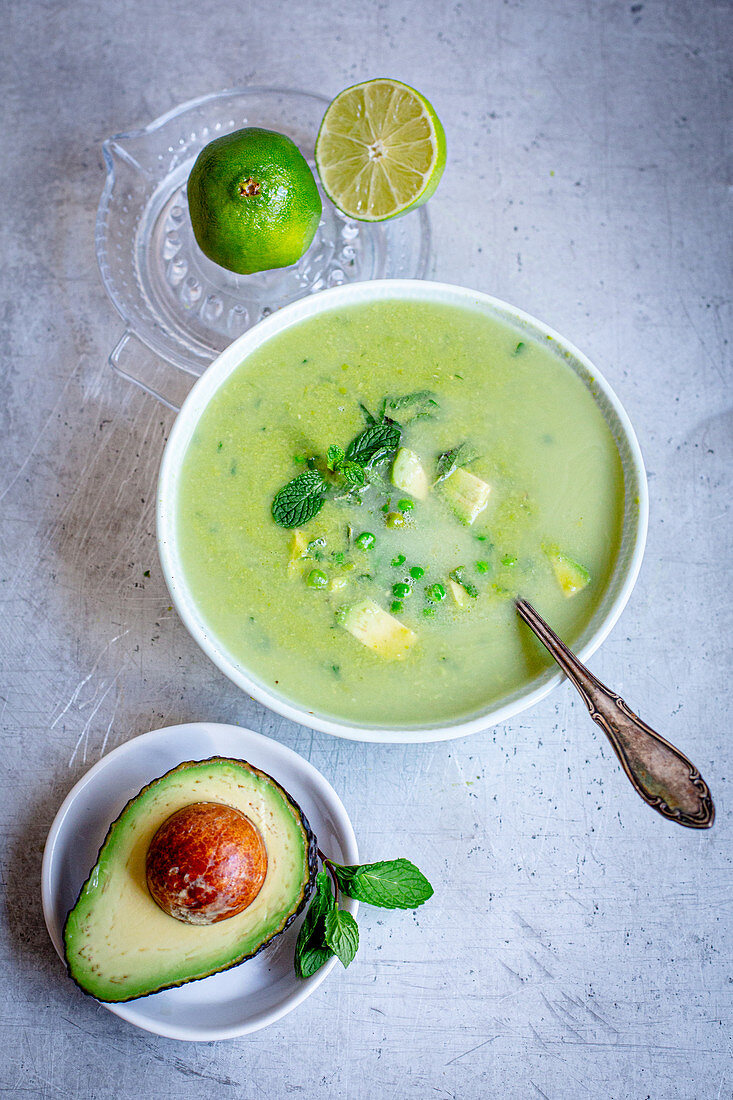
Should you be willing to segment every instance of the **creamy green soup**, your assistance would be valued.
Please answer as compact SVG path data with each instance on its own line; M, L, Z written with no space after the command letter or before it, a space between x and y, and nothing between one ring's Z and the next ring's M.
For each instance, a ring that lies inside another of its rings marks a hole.
M619 548L623 514L623 477L619 454L606 422L587 388L558 354L504 323L467 308L394 300L333 310L288 329L251 355L227 380L204 411L185 455L177 501L177 533L186 581L210 634L234 661L279 693L312 710L361 725L420 726L468 717L540 675L550 660L513 610L514 595L525 595L570 645L580 635L605 591ZM299 518L272 505L282 487L307 473L324 501L316 515L293 528L279 525ZM371 457L359 444L366 431L383 426L388 445Z

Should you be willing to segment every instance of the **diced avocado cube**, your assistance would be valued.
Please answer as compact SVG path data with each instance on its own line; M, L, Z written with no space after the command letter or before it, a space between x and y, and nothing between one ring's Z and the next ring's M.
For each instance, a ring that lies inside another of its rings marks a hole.
M301 530L295 528L290 544L290 555L287 570L290 577L298 575L302 564L302 560L307 553L309 543L307 538Z
M463 468L458 467L449 476L439 483L441 491L457 517L465 524L471 525L487 506L491 491L491 487L485 482Z
M545 551L552 566L556 578L565 596L569 598L587 586L591 579L589 571L585 567L574 560L567 554L555 547L548 547Z
M454 601L459 608L465 609L471 605L471 598L466 591L460 584L449 578L448 583L448 588L452 596Z
M426 499L430 489L428 477L418 455L413 451L407 448L401 447L396 454L393 464L391 474L393 484L399 489L420 500Z
M417 635L382 608L373 600L365 599L347 609L341 623L352 636L379 655L389 660L401 660L406 657L412 644L416 641Z

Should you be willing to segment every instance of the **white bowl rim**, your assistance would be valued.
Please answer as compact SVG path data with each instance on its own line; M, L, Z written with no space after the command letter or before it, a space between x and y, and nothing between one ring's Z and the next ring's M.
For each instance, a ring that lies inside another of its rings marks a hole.
M581 661L586 661L603 643L615 625L629 599L640 570L647 536L649 505L647 479L641 450L629 416L608 381L586 355L557 331L525 311L491 295L458 285L425 280L383 279L334 287L296 301L257 323L221 352L190 390L173 425L162 457L157 494L157 539L162 570L175 608L192 637L219 669L251 697L286 718L316 730L347 739L377 743L426 743L463 737L501 723L539 702L565 679L559 670L530 691L522 692L467 719L438 726L411 727L361 726L316 713L278 695L236 665L197 620L192 600L175 567L175 500L176 478L191 435L209 400L234 370L263 343L293 325L331 309L381 300L413 300L491 309L538 332L578 362L592 378L595 389L602 394L615 415L628 448L637 488L637 519L635 539L622 582L610 607L585 645L576 652Z
M286 759L301 773L304 785L308 786L316 799L327 806L337 824L347 866L359 863L358 846L352 823L338 794L322 773L309 761L287 745L248 728L230 724L203 721L177 724L146 732L130 739L106 754L81 777L68 793L57 812L46 839L41 868L41 896L44 921L56 952L64 963L63 922L59 922L53 886L53 871L59 843L69 811L90 785L94 784L101 772L118 766L125 756L136 754L156 744L187 733L221 731L237 737L244 735L249 743L259 746L264 754ZM239 1037L262 1029L282 1018L310 996L327 977L338 961L334 956L313 976L300 983L298 989L273 1008L262 1012L246 1024L218 1028L216 1033L179 1025L172 1021L153 1023L150 1017L137 1011L137 1000L122 1003L98 1002L111 1012L143 1030L171 1039L208 1042ZM344 896L342 903L354 916L358 910L358 903ZM276 764L266 766L276 772ZM158 777L151 774L149 782Z

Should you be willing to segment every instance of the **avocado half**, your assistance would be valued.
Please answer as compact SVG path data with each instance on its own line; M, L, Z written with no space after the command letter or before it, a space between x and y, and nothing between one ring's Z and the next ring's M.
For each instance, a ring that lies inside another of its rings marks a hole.
M207 760L185 762L149 784L130 800L108 831L95 865L64 925L65 954L70 976L85 992L104 1002L123 1002L210 976L253 957L291 924L312 894L317 868L317 841L300 807L272 777L242 760L214 757ZM189 925L167 915L153 900L147 887L145 864L148 847L159 826L174 812L194 802L218 802L240 809L261 832L267 851L267 872L262 887L252 903L238 915L211 925Z

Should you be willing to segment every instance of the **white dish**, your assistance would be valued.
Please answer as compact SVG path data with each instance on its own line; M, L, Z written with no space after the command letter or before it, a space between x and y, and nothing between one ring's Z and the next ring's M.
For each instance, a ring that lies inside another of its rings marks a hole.
M549 327L524 312L486 294L456 286L425 281L381 280L334 288L290 304L246 332L221 353L191 390L174 424L163 456L158 487L157 518L158 544L163 572L174 604L189 632L212 661L240 688L279 714L309 727L349 739L379 742L429 742L464 736L506 720L539 701L562 681L562 674L552 669L490 706L450 724L427 725L407 730L388 726L362 726L302 707L251 674L243 664L210 634L187 585L180 557L175 518L175 504L182 461L202 413L219 388L252 352L285 329L325 311L380 300L408 300L452 305L476 310L505 321L551 348L582 380L601 409L619 449L625 479L625 503L622 541L614 571L600 604L575 647L580 659L586 661L606 638L626 605L641 566L648 524L648 493L644 465L636 435L622 404L603 376L577 348Z
M109 827L127 803L143 786L182 762L220 755L246 760L272 775L297 800L317 837L320 848L338 862L349 865L358 862L357 843L350 820L336 792L318 770L292 750L253 731L234 726L211 723L196 723L167 727L139 736L112 751L82 777L66 798L54 820L46 842L42 868L42 903L47 928L59 956L63 959L63 929L66 917L93 865ZM254 1032L283 1017L314 992L336 964L335 957L310 979L300 980L293 969L294 947L302 917L260 954L232 969L183 986L121 1004L104 1004L110 1011L142 1029L174 1039L204 1041L231 1038ZM339 903L354 915L359 903L343 896Z

